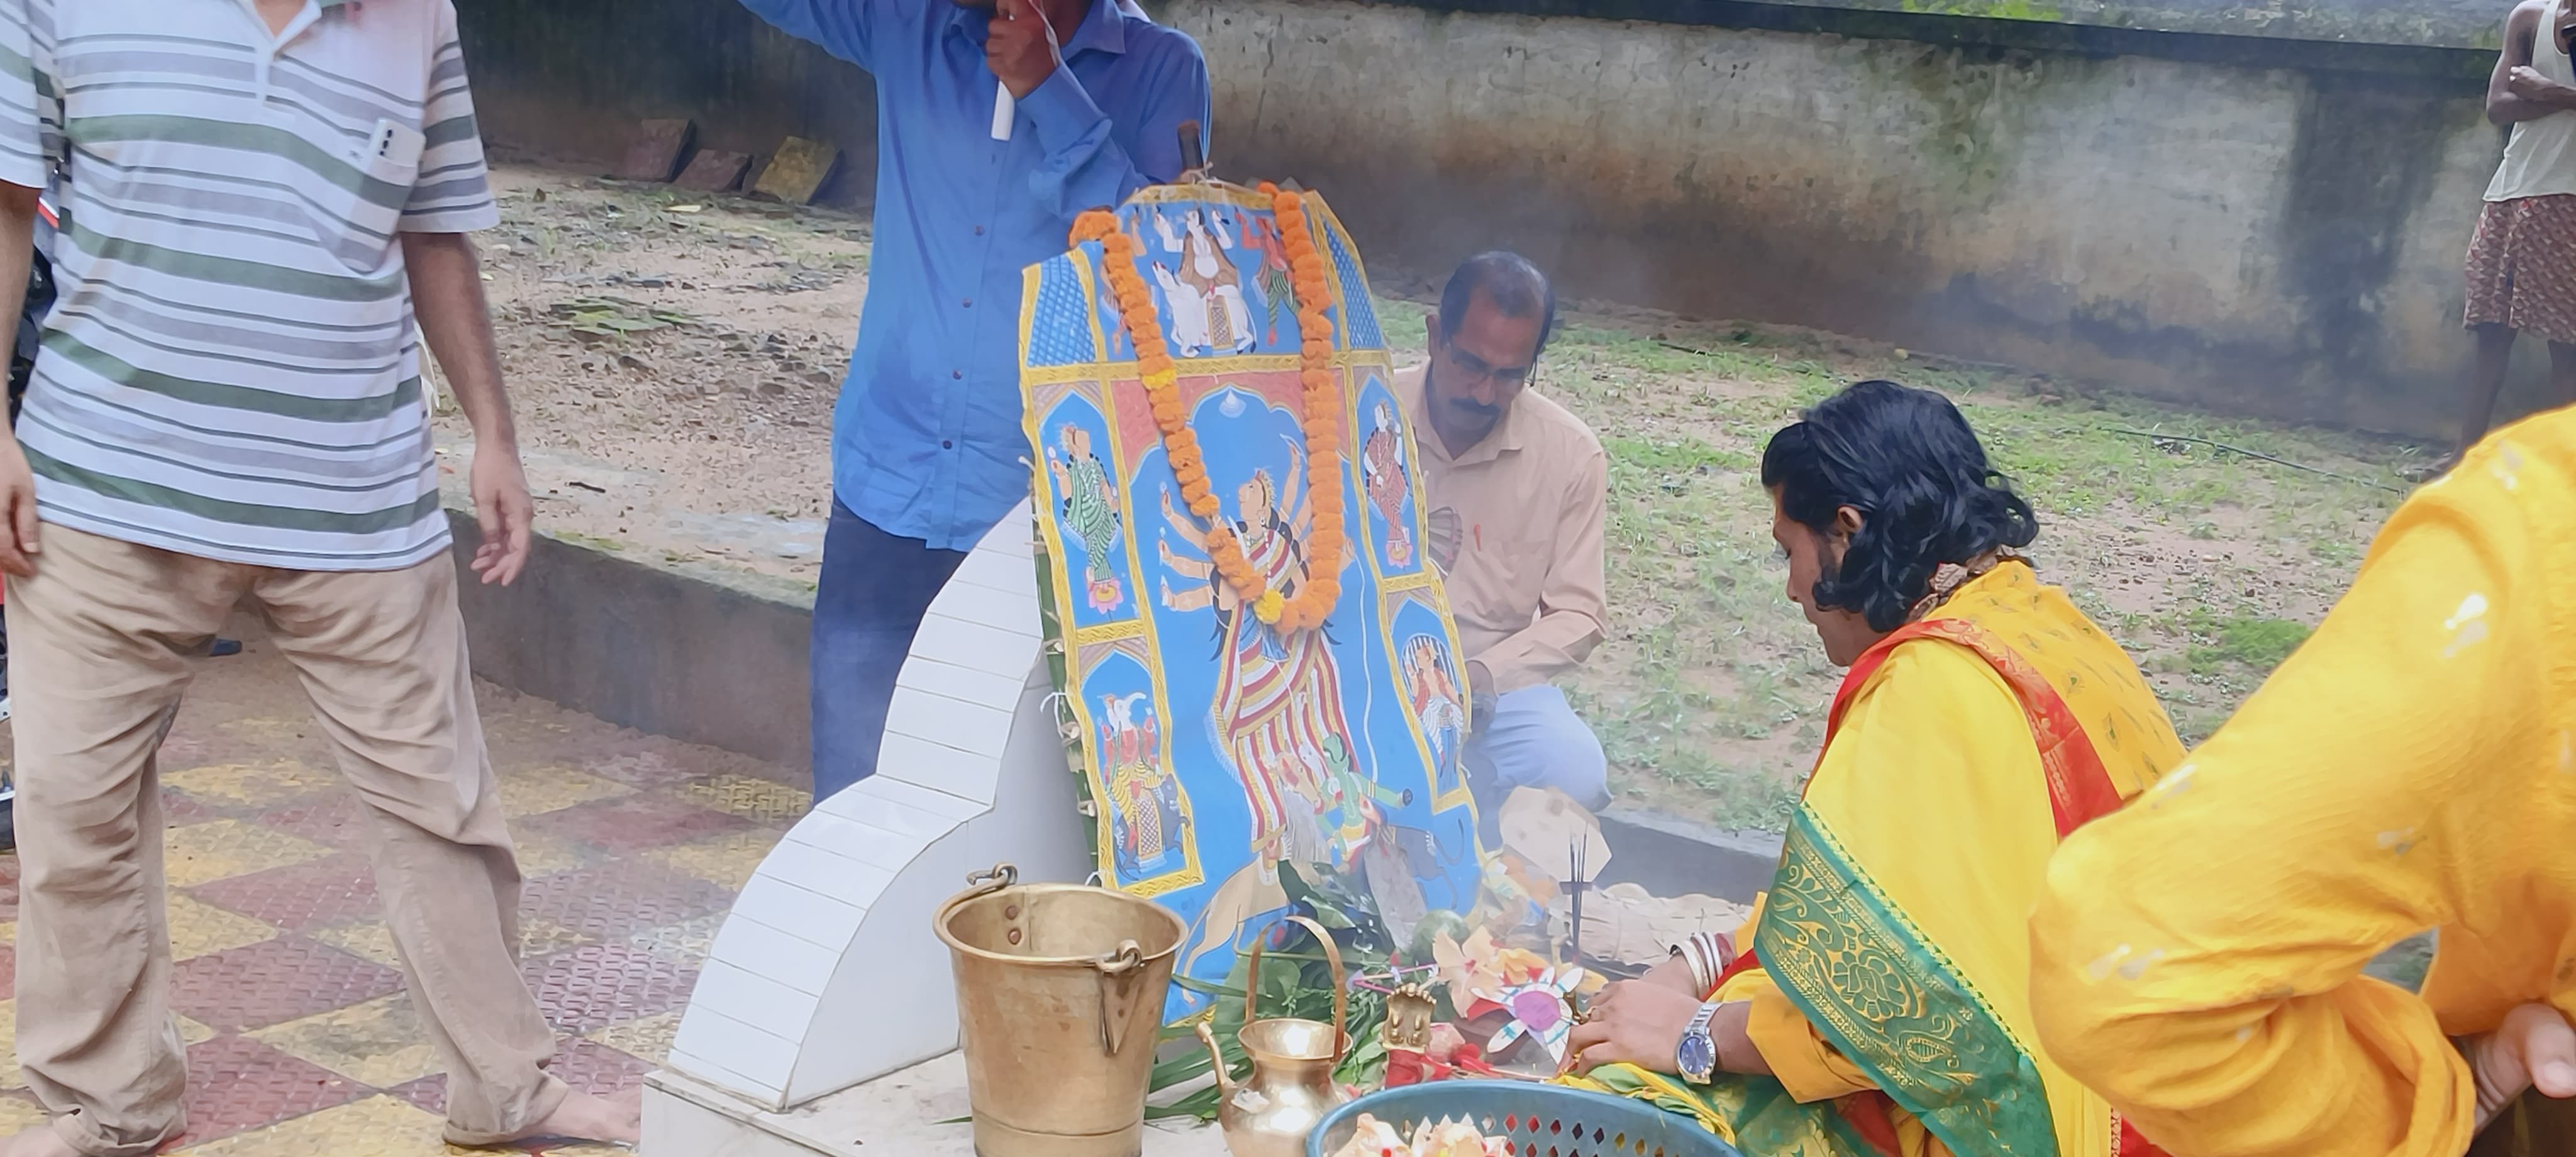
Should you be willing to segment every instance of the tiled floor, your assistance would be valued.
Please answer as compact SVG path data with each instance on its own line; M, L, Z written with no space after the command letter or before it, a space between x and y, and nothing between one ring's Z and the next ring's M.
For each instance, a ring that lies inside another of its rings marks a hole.
M405 1157L453 1152L439 1140L445 1078L409 1007L363 851L364 824L283 663L254 637L243 656L207 662L163 753L174 992L190 1063L188 1135L169 1151L196 1157ZM605 1094L630 1088L662 1061L711 940L738 889L809 801L778 769L734 755L621 730L549 704L484 687L484 720L527 883L523 906L523 973L562 1040L552 1070L578 1087ZM0 1135L42 1120L12 1052L0 1054ZM0 856L0 995L14 980L16 860ZM0 1040L14 1040L15 1001L0 999ZM615 1150L556 1146L543 1151L571 1157Z

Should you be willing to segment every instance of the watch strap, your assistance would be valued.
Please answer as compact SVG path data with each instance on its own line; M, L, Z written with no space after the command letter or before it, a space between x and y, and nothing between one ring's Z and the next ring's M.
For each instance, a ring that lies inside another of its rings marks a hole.
M1720 1002L1712 999L1703 1003L1695 1013L1684 1033L1682 1047L1676 1058L1678 1074L1691 1083L1705 1085L1713 1078L1716 1069L1717 1051L1709 1028L1720 1007ZM1701 1054L1707 1061L1706 1066L1695 1070L1684 1060L1694 1040L1701 1045Z

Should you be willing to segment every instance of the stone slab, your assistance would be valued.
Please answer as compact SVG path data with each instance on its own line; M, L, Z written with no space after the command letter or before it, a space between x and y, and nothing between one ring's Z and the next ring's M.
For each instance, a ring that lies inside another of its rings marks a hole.
M701 149L693 157L673 183L679 188L712 193L734 192L747 174L752 158L746 153Z
M753 189L754 194L769 196L787 203L801 205L811 203L838 166L841 154L837 147L797 137L788 137L762 172Z
M684 119L655 119L639 122L631 136L622 159L612 174L616 179L649 182L668 182L679 170L682 157L693 143L696 130L694 122Z

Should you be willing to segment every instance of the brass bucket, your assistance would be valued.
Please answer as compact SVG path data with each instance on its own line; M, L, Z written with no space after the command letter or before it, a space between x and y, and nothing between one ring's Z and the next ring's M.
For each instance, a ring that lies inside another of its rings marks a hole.
M1095 887L1049 884L1018 885L1012 864L969 876L969 889L941 906L934 928L952 952L976 1152L982 1157L1140 1157L1145 1103L1169 982L1187 926L1176 914L1150 901Z

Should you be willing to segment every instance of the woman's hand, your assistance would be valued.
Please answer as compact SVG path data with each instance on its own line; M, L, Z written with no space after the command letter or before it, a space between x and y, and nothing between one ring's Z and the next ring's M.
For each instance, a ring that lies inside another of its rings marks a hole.
M1668 988L1676 992L1690 997L1696 1002L1704 996L1697 988L1697 980L1687 960L1675 953L1650 969L1641 979L1642 983Z
M1702 1002L1698 995L1650 979L1610 984L1593 999L1587 1019L1573 1028L1568 1040L1571 1071L1584 1075L1603 1064L1628 1063L1659 1073L1675 1073L1679 1043Z
M2475 1127L2481 1130L2512 1102L2534 1088L2545 1096L2562 1099L2576 1096L2576 1031L2565 1014L2549 1004L2535 1003L2515 1007L2495 1031L2462 1041L2462 1049L2473 1071L2477 1098Z

